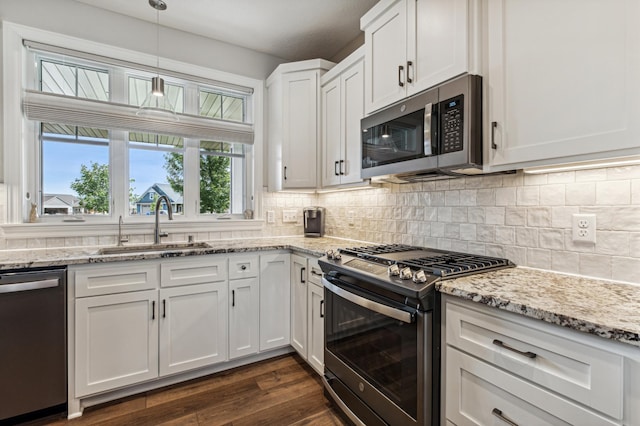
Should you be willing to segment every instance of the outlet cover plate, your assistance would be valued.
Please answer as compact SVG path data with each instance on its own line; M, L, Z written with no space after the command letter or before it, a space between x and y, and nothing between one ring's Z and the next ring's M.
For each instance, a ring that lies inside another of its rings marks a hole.
M267 223L275 223L275 212L272 210L268 210L267 213Z
M578 242L591 243L595 244L596 240L596 214L573 214L572 219L572 234L574 242Z
M283 210L283 223L296 223L297 221L297 210Z

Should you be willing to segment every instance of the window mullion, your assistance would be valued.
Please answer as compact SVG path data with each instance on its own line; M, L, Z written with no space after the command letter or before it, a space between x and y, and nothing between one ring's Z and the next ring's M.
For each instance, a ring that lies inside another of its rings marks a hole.
M199 141L194 139L185 139L185 149L183 170L184 174L184 214L186 218L191 219L197 218L200 212L200 166Z

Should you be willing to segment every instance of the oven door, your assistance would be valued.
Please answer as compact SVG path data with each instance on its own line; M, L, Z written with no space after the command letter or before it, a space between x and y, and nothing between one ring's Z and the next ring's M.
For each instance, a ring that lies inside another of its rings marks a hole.
M431 315L369 293L353 286L335 277L325 276L323 282L325 289L325 366L328 391L342 400L364 424L423 424L429 405L424 401L430 401L431 375L427 360L431 361L431 356L425 353L425 319L430 321ZM340 382L332 385L331 380Z

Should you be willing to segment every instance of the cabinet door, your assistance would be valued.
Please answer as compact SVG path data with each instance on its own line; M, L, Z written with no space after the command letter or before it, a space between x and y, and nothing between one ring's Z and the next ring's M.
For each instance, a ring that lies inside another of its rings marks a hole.
M134 292L81 298L75 300L75 324L76 398L145 381L158 377L158 315L157 290L149 290Z
M319 374L324 375L324 292L323 287L310 283L308 286L307 298L308 320L308 354L307 361Z
M341 124L342 146L342 155L341 160L345 162L339 165L340 180L341 184L354 183L362 181L361 176L361 129L360 122L364 115L364 60L362 59L342 73L341 80L341 103L342 119Z
M406 60L407 38L407 0L399 0L373 21L364 29L366 54L367 61L365 67L365 91L367 98L365 102L366 112L370 113L403 98L406 93Z
M224 361L227 357L227 281L213 283L163 289L160 290L159 318L160 322L160 375L171 374Z
M414 94L466 72L468 68L469 48L469 35L468 0L414 0L408 2L408 37L407 60L412 63L407 65L408 95Z
M486 92L488 100L489 123L496 123L487 127L485 139L493 137L498 149L491 150L489 159L492 170L565 163L575 161L619 156L633 150L637 154L640 137L640 55L640 25L640 2L633 0L594 1L568 0L557 2L549 0L535 2L535 8L528 0L489 0L487 29L488 45Z
M260 256L260 325L260 351L286 346L290 344L290 253L282 254L264 254Z
M246 278L229 281L229 289L231 294L229 307L229 358L231 359L256 353L258 352L259 322L258 314L259 312L259 283L258 278Z
M283 148L283 188L314 188L316 184L317 157L318 85L318 71L303 71L285 74L283 78Z
M308 324L307 311L307 258L296 255L291 255L291 310L292 314L291 323L291 344L298 353L305 359L307 359L308 351L307 338L308 340L307 331Z
M342 147L341 119L342 115L341 106L341 81L340 77L336 77L322 87L322 113L321 117L322 129L323 162L322 179L323 186L328 186L340 184L340 160L343 160Z

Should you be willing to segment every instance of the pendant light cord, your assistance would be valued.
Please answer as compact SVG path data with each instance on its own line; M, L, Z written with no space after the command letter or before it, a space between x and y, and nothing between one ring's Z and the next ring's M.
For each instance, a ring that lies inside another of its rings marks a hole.
M160 44L159 39L160 35L159 20L159 14L160 10L156 7L156 13L157 17L156 22L157 23L156 28L157 32L156 37L156 48L157 60L156 65L157 75L159 78L159 46Z

